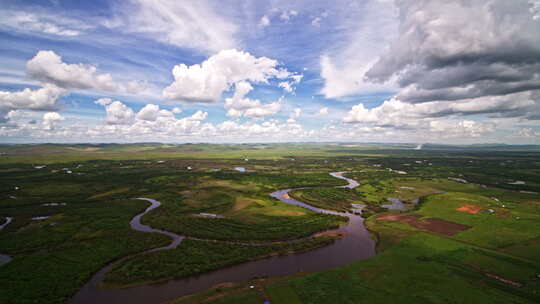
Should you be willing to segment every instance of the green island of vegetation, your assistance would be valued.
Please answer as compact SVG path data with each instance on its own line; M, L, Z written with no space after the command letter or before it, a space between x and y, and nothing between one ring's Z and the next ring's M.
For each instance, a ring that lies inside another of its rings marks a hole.
M113 267L112 271L105 277L104 284L106 288L121 287L149 282L157 282L175 278L186 277L237 264L248 261L276 255L281 255L304 252L328 245L336 240L339 236L323 235L304 240L300 242L275 244L256 246L195 240L189 239L184 240L178 248L170 250L159 251L135 257Z

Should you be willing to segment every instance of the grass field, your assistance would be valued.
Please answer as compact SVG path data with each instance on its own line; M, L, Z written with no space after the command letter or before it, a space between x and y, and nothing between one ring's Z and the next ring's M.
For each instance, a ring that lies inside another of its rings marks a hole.
M372 259L355 263L349 266L271 284L268 288L271 299L274 292L278 294L284 289L295 295L299 303L360 303L364 302L377 303L533 303L538 300L537 292L538 284L530 279L538 270L537 264L496 253L482 250L462 243L424 233L416 233L402 239L395 247L386 250L376 257ZM526 288L515 287L488 276L476 269L472 265L520 282L530 283ZM275 303L288 303L285 301L275 301Z

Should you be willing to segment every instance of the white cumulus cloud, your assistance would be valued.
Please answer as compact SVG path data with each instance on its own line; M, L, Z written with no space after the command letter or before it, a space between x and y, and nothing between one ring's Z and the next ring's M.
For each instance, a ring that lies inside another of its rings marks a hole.
M137 119L139 120L154 121L158 119L158 117L172 117L174 116L173 112L164 109L160 109L158 105L152 104L148 104L144 107L137 113L136 118Z
M52 110L57 108L57 102L59 98L67 94L67 91L56 86L52 85L45 85L44 87L34 90L27 88L23 90L14 92L6 91L0 91L0 109L16 110L17 109L44 110Z
M101 98L94 102L103 106L104 106L106 111L106 120L107 124L114 125L128 125L133 123L135 116L133 110L121 102L119 101L114 101L109 98Z
M137 93L145 90L145 84L132 81L125 84L116 82L110 74L106 73L102 74L98 73L96 66L85 64L68 64L63 62L62 57L58 55L53 51L40 50L32 59L27 62L27 72L30 77L38 80L44 83L54 84L60 87L68 89L93 89L105 92L126 93Z
M171 100L202 102L214 102L219 100L223 92L229 90L233 84L240 83L267 83L271 78L284 79L292 76L296 76L284 69L279 69L277 61L266 57L261 57L257 58L246 52L231 49L222 51L199 64L188 66L184 64L176 65L173 69L174 82L162 91L164 98Z
M263 104L260 100L247 98L245 97L253 88L248 82L242 81L235 84L235 90L233 96L230 98L226 98L224 107L227 109L227 116L237 118L244 116L248 117L257 118L273 115L280 111L282 104L282 99L268 104Z
M61 121L65 119L63 116L56 112L48 112L43 115L43 125L46 130L54 130L58 121Z

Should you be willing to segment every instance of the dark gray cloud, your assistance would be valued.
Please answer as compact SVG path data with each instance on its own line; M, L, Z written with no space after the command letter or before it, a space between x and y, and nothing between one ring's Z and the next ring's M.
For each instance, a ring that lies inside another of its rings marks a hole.
M399 38L391 44L390 48L366 74L367 79L374 82L383 82L394 78L402 89L397 97L401 100L412 103L436 101L451 101L509 94L540 89L540 18L535 18L532 3L527 0L469 0L447 1L415 0L397 0L400 13Z
M487 114L489 118L504 118L521 117L528 120L538 120L540 117L540 103L537 102L540 100L540 91L531 91L505 95L501 96L489 96L455 102L438 102L442 107L438 109L434 108L432 112L425 113L425 117L441 117L453 115L459 115L464 116L482 114Z

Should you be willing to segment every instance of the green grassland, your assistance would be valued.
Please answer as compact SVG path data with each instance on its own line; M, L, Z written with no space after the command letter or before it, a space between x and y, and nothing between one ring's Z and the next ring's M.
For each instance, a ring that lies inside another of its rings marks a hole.
M514 197L512 192L457 183L445 180L413 183L421 190L439 185L441 189L466 192L448 192L429 195L422 200L420 206L411 212L427 218L438 218L472 226L469 230L450 236L443 235L415 228L404 223L381 221L377 219L381 214L371 216L367 221L368 228L377 235L379 253L376 257L332 270L305 275L265 280L262 284L265 290L259 296L265 296L273 303L428 303L537 303L540 299L540 282L537 277L540 272L540 262L538 253L540 202L538 197L518 195ZM464 204L471 204L495 211L472 214L455 210ZM495 194L508 199L496 201L490 196ZM252 303L248 301L239 303Z
M505 202L507 201L498 202L487 197L474 194L449 192L442 194L434 195L429 197L423 202L422 207L416 212L424 216L440 218L459 223L472 226L472 228L458 234L455 238L462 241L472 243L481 247L495 249L509 246L523 242L540 236L540 209L538 204ZM456 209L465 204L470 204L481 207L485 210L492 210L493 214L488 211L472 214L456 211Z
M302 303L331 303L337 301L341 303L359 303L365 301L376 303L532 303L538 302L540 287L536 276L540 271L540 264L526 256L508 254L507 246L514 244L522 244L524 239L537 239L540 229L529 223L514 225L495 215L480 213L475 215L456 211L457 204L448 203L462 198L473 199L475 204L485 203L484 207L490 207L490 202L483 197L454 193L431 195L417 212L428 217L436 217L471 225L471 229L451 237L447 237L418 230L401 223L378 222L375 216L369 219L369 227L379 235L379 249L381 253L375 258L330 271L318 273L277 283L267 288L271 296L274 289L283 289L292 290ZM486 273L494 274L502 278L518 282L524 286L516 287L486 275ZM538 214L528 214L532 218ZM287 302L273 301L277 304ZM515 211L514 215L523 213Z
M143 217L142 222L151 226L195 237L228 241L274 241L300 238L344 223L345 218L316 213L272 199L268 194L279 189L307 187L290 193L292 197L325 209L346 210L356 203L368 205L363 214L377 244L378 256L332 270L250 282L257 288L237 284L179 299L177 303L259 303L266 299L275 303L538 303L540 264L540 198L540 172L537 148L502 147L498 152L485 147L457 148L431 146L429 150L412 150L413 146L350 145L326 144L178 145L148 144L113 145L0 145L0 225L7 216L15 218L0 234L0 253L15 256L11 262L0 267L0 303L64 303L98 270L113 260L167 244L170 239L158 234L136 232L129 228L129 220L149 204L132 198L147 197L159 200L163 204ZM187 239L177 249L134 256L117 265L107 278L108 287L187 276L265 256L315 248L332 240L320 239L297 243L255 246ZM419 201L409 213L418 215L422 219L436 218L470 226L468 230L452 235L442 235L404 223L377 220L388 211L381 207L391 196L410 204ZM347 171L346 175L360 182L356 189L333 188L347 183L327 174L334 171ZM476 206L482 210L475 214L455 210L466 204ZM198 213L214 213L220 218L199 218ZM245 167L248 172L236 172L233 167ZM465 179L466 184L448 178ZM41 220L31 220L38 216L49 216ZM520 288L507 282L518 282Z
M284 288L294 293L301 303L361 303L365 302L376 303L533 303L538 300L537 291L539 286L537 282L530 279L538 270L538 265L530 262L500 254L483 250L469 245L424 233L416 233L402 239L396 246L384 251L375 258L359 262L333 270L291 279L284 282L275 283L268 288L271 298L273 293ZM475 269L470 264L513 279L529 283L525 288L514 287L487 276Z
M256 286L258 282L254 281L247 284L240 284L224 283L206 291L195 295L186 296L171 302L171 304L194 304L210 302L220 304L234 304L238 303L251 304L261 304L265 299L264 295L262 295L260 286Z
M438 218L472 226L472 228L452 236L448 236L418 229L404 223L377 220L378 215L371 216L367 222L369 229L377 235L379 254L374 258L329 271L311 274L299 278L287 279L272 283L266 288L271 298L276 292L276 303L288 303L278 293L293 293L297 303L358 303L364 302L377 303L536 303L540 298L540 283L536 277L540 272L540 261L538 257L538 241L540 234L540 199L536 196L438 179L424 180L399 178L395 183L399 185L414 185L414 190L421 194L437 191L455 191L429 195L422 199L419 208L413 211L425 218ZM472 214L455 210L466 203L481 207L485 211ZM501 281L493 276L519 283L520 287ZM493 199L496 195L500 197L498 201ZM489 208L495 212L486 212Z
M305 145L299 144L275 144L267 145L263 144L229 145L196 144L178 145L150 144L129 144L125 145L113 144L91 145L57 145L53 144L41 145L0 145L0 163L26 163L30 164L39 163L45 164L95 160L144 160L167 159L243 159L247 158L258 159L277 159L285 157L294 157L298 156L307 157L335 156L340 154L348 155L344 153L328 152L333 146L314 144Z

